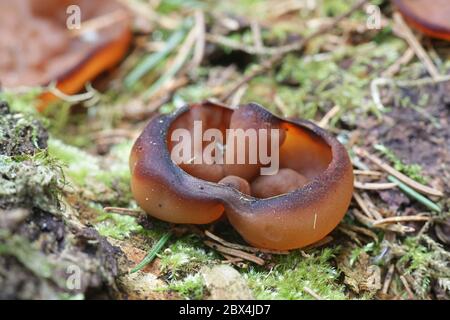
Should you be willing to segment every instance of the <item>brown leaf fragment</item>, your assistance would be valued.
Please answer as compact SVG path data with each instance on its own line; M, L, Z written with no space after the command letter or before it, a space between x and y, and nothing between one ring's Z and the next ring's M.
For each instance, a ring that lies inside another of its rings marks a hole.
M360 252L356 259L352 264L352 246L349 246L349 248L343 251L339 256L337 260L339 269L345 274L344 282L354 293L361 294L366 292L372 295L381 289L381 271L378 266L370 264L369 256L365 251Z

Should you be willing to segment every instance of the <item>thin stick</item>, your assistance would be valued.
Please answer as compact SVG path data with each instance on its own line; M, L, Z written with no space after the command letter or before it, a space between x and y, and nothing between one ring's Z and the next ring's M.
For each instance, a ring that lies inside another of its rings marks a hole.
M362 197L364 201L367 205L369 209L370 210L371 210L374 215L376 220L382 219L384 217L372 201L368 194L366 193L362 193Z
M187 36L185 41L181 46L177 54L172 63L166 72L153 84L145 91L143 95L144 99L148 99L155 95L160 89L166 85L168 81L172 79L180 70L183 66L189 56L196 41L197 33L195 25L191 30Z
M392 77L400 71L402 66L407 65L412 59L415 55L414 51L409 46L406 51L404 53L398 60L382 73L382 77Z
M99 16L86 21L82 22L80 29L75 29L69 30L72 37L78 37L83 35L84 33L97 31L117 23L118 22L126 19L128 16L127 12L123 10L117 10L110 13Z
M326 300L323 298L314 291L308 287L304 286L303 289L305 292L309 294L317 300Z
M360 246L362 246L362 244L358 237L356 232L353 231L348 229L342 225L338 227L338 230L345 234L346 235L350 237L350 239L351 239Z
M137 209L133 209L117 207L104 207L103 210L107 212L112 212L116 213L123 214L135 217L139 217L142 213L142 210Z
M227 255L228 255L241 258L255 263L262 266L265 262L264 260L256 256L239 250L226 247L218 244L211 241L206 240L207 241L204 241L205 245Z
M355 218L361 223L366 226L370 228L377 228L387 230L398 233L403 234L410 232L414 232L415 230L414 228L401 225L394 224L390 225L379 225L375 226L372 224L376 221L372 219L363 214L357 210L353 210L352 212Z
M307 251L323 246L327 244L333 240L333 237L329 236L326 236L326 237L304 248L303 247L303 251Z
M253 39L254 44L257 51L260 52L263 48L264 46L261 34L261 30L258 21L254 20L252 20L250 25Z
M427 221L431 220L431 217L425 216L416 215L412 216L402 216L390 217L378 220L377 220L372 224L375 226L385 224L401 222L420 221Z
M409 186L414 189L420 192L433 196L442 197L443 193L440 191L424 185L419 183L398 171L377 157L368 153L366 150L357 147L353 147L353 149L358 155L366 158L379 167L396 178Z
M289 254L289 251L272 250L268 249L263 249L247 246L229 242L215 235L207 230L204 231L205 235L210 238L214 240L227 247L239 250L242 250L254 253L260 253L260 252L264 253L281 255L285 255Z
M278 47L264 47L258 48L254 46L244 44L240 42L236 41L224 36L217 34L206 33L205 38L208 42L212 43L231 48L232 49L242 51L252 55L275 55L278 51Z
M414 300L415 298L414 294L411 289L406 279L403 275L400 275L400 279L407 292L408 295L411 300Z
M230 106L232 108L237 109L240 103L248 88L248 85L242 85L244 86L240 87L232 97L231 99Z
M338 114L340 110L340 106L338 105L336 105L330 109L319 122L318 125L319 126L323 128L325 128L327 127L330 120Z
M372 231L366 228L348 224L342 224L344 227L350 230L361 234L367 236L371 238L376 242L378 242L378 238L376 234Z
M244 260L241 258L233 257L222 253L222 256L226 259L225 262L228 262L234 264L237 262L241 262Z
M183 24L179 29L172 33L168 40L164 45L164 48L159 51L147 56L134 67L125 78L124 81L125 84L128 88L132 86L136 83L145 75L163 61L179 44L184 38L187 33Z
M394 84L400 87L414 87L432 84L436 84L450 81L450 75L442 75L435 79L428 77L410 80L400 80L394 81Z
M377 171L369 170L360 170L357 169L353 170L353 172L356 176L357 175L371 176L380 177L382 175L381 172Z
M359 9L369 1L367 0L360 0L345 13L341 15L334 19L331 23L324 26L315 32L308 36L295 43L282 47L279 51L279 53L264 61L259 67L232 86L230 90L221 96L220 101L226 101L229 97L233 95L236 90L244 84L249 82L254 78L270 70L281 62L286 54L290 52L302 50L306 44L311 40L317 37L322 34L327 32L333 29L343 20Z
M274 101L275 106L276 106L284 117L286 117L289 115L289 111L288 108L281 97L277 94L275 94Z
M392 183L370 183L360 182L355 180L354 183L354 187L358 189L369 190L381 190L392 189L397 187L397 184L390 182Z
M395 22L401 29L402 35L417 56L422 62L429 73L433 79L438 79L440 75L439 72L429 56L428 55L409 27L405 22L402 17L399 13L395 12L393 16Z
M194 51L191 67L193 69L197 68L199 66L203 60L205 47L205 19L203 11L199 10L198 9L195 13L195 17L197 33L197 37L195 46Z
M392 263L389 267L388 271L387 271L383 286L382 291L382 293L387 294L389 290L390 285L392 281L393 276L395 271L395 267Z
M367 216L368 217L375 220L380 219L382 218L381 214L377 212L377 213L369 209L365 202L360 195L356 192L354 192L353 195L354 198L360 207Z

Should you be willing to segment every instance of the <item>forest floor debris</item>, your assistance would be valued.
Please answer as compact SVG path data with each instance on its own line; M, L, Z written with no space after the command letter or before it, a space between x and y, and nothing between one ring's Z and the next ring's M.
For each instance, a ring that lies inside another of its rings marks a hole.
M0 104L0 281L6 298L45 298L200 299L235 296L224 291L218 294L201 271L229 267L245 289L246 296L264 299L450 299L449 247L450 241L450 154L449 97L450 47L442 41L427 41L398 29L400 22L387 1L369 1L381 7L383 27L377 30L368 30L364 11L353 9L367 2L337 0L317 2L314 9L303 7L290 0L221 2L217 7L194 0L194 7L182 2L162 1L157 7L135 0L121 0L135 13L136 45L118 70L107 76L110 84L104 90L96 89L104 79L88 87L88 94L63 100L48 109L45 115L37 114L32 107L40 90L0 93L0 100L9 102ZM134 138L152 114L170 112L182 105L217 96L232 103L255 101L284 116L306 118L324 126L346 144L352 157L356 182L355 196L348 213L338 228L321 241L301 250L274 252L250 247L224 222L199 228L173 226L142 214L130 194L128 157ZM69 290L66 285L68 264L80 262L83 275L80 290ZM152 256L153 261L134 273L130 273L168 231L174 234ZM89 101L81 108L79 97L88 97Z

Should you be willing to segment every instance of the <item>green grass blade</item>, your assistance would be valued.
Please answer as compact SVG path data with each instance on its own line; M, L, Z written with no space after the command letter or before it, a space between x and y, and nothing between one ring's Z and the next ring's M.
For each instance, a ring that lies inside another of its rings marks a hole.
M135 267L132 269L130 273L134 273L140 270L146 266L148 264L153 261L157 254L162 248L164 246L171 236L171 232L166 232L152 248L148 253L144 259Z
M171 53L184 38L186 34L186 28L183 23L183 26L172 34L167 41L165 46L162 50L152 54L143 59L125 78L124 82L126 87L129 88L132 86L146 74L151 70L170 53Z
M436 212L441 212L441 208L436 204L427 198L408 186L393 176L390 175L386 178L390 181L397 184L400 189L406 194L412 198L413 198L424 205L428 208Z

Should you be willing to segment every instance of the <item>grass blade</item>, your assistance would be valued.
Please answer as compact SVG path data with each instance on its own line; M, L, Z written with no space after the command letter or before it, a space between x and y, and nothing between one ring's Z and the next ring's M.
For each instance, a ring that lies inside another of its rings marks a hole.
M424 205L428 208L436 212L441 212L441 208L436 204L427 198L408 186L393 176L390 175L386 178L390 181L397 184L400 189L406 194L412 198L413 198Z
M184 25L172 34L167 41L165 46L162 50L152 54L143 59L125 78L124 82L126 87L129 88L133 85L151 70L171 52L175 49L177 45L181 43L185 36L187 31Z
M130 273L134 273L140 270L146 266L148 264L153 261L157 254L162 248L164 246L171 236L171 232L166 232L152 248L144 258L137 266L132 269Z

